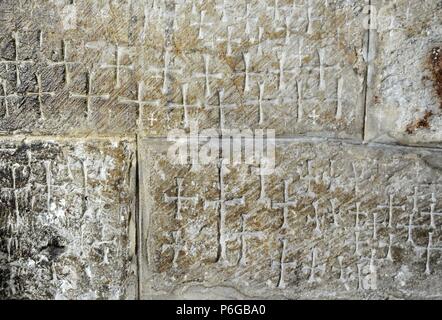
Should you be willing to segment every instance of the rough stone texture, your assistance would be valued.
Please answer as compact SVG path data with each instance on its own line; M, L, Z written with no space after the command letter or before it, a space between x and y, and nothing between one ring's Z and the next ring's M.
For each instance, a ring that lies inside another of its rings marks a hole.
M442 267L441 260L442 244L440 203L442 155L439 151L390 148L375 145L363 146L331 141L282 141L277 143L277 157L275 173L269 176L258 176L253 166L240 165L208 166L195 171L189 166L170 165L167 155L168 147L166 143L144 140L140 149L145 156L141 170L142 225L142 297L205 298L405 298L442 298ZM178 203L177 178L182 179Z
M197 119L207 128L229 127L240 128L273 128L281 135L306 134L360 138L363 126L364 82L366 67L363 61L365 31L363 27L363 0L351 3L341 0L327 3L312 0L299 2L249 1L230 2L226 1L76 1L18 2L10 0L2 4L4 18L8 23L0 38L0 76L3 81L3 91L8 103L3 105L0 130L6 132L14 131L39 134L129 133L138 129L148 134L165 136L170 129L188 127L189 119ZM68 120L60 124L59 116Z
M135 131L137 124L137 108L118 102L119 96L126 97L132 89L136 91L136 83L133 73L136 68L133 61L130 45L131 11L128 5L129 1L83 1L53 0L49 1L7 0L1 3L4 24L0 37L0 77L3 81L1 93L8 96L8 104L2 106L2 119L0 123L0 130L7 133L16 132L35 134L71 134L69 135L118 133L125 134Z
M45 140L24 141L1 141L0 146L0 180L1 184L0 203L0 298L27 299L114 299L135 297L136 284L134 223L134 183L135 173L134 144L124 140L72 142Z
M442 112L442 80L441 76L442 64L440 53L442 46L442 8L440 2L428 0L418 2L407 0L388 1L374 0L373 4L377 11L373 18L377 23L373 25L370 38L371 62L369 67L370 73L367 106L366 139L371 141L388 142L397 142L402 144L425 145L441 145Z
M442 28L440 0L81 0L1 0L0 9L0 298L246 298L441 298L442 205L439 198L441 182ZM168 135L196 134L196 129L214 129L203 134L226 137L225 129L245 130L251 139L263 129L274 130L277 139L275 172L264 177L259 156L253 165L244 160L236 165L221 162L218 154L209 166L171 164Z
M343 1L326 2L322 1L195 1L160 7L158 16L167 18L163 54L170 59L170 82L163 82L164 104L172 112L166 122L160 120L153 129L161 132L166 127L179 128L188 126L189 119L199 119L201 126L211 128L272 128L281 136L305 134L360 138L363 115L363 83L366 70L363 60L365 30L362 21L363 0L350 3ZM151 84L148 89L155 91Z

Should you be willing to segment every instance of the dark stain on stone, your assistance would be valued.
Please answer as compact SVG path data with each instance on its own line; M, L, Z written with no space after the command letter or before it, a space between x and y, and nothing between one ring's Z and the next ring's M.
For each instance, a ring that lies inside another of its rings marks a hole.
M418 129L429 129L430 127L430 119L433 115L433 112L431 111L427 111L424 116L424 117L415 121L407 126L406 131L409 134L413 134Z
M56 259L62 254L63 254L66 249L66 247L65 246L61 244L61 240L55 237L48 242L48 244L40 249L40 252L46 252L51 260L55 260Z
M442 111L442 47L434 47L431 51L428 61L428 65L431 72L431 77L424 76L423 80L432 80L436 94L439 99L439 107ZM406 131L409 135L415 133L417 129L430 129L430 118L434 115L433 111L426 111L424 117L415 121L407 126Z
M375 104L380 104L381 102L381 98L380 97L376 95L377 96L374 96L373 100Z
M442 49L441 47L437 47L432 49L430 59L430 66L433 77L434 85L436 93L439 98L440 103L440 107L442 110Z

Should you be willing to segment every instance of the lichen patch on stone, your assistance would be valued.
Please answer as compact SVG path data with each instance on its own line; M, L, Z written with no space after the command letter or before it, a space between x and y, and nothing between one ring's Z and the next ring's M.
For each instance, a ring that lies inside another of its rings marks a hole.
M442 110L442 49L441 47L437 47L432 49L431 56L431 71L432 71L435 90L440 102L440 107Z
M408 134L412 134L416 132L418 128L419 129L428 129L431 127L430 124L430 119L433 115L433 112L431 111L427 111L423 117L423 118L417 120L407 126L406 131Z

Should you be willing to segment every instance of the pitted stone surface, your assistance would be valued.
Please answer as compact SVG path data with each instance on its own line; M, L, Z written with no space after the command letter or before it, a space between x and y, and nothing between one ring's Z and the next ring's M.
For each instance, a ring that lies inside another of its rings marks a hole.
M0 145L0 179L1 183L0 200L0 297L18 299L115 299L135 297L136 281L133 223L135 204L134 173L134 144L124 140L102 141L54 142L48 139L24 142L14 142L2 141Z
M313 298L398 298L441 297L441 259L442 243L441 232L440 168L441 153L433 151L353 145L330 141L318 141L278 142L276 150L276 168L273 175L259 176L255 166L211 165L196 170L190 166L172 165L167 156L167 144L145 140L142 145L141 192L142 271L141 276L143 297L205 298L209 297L240 298L260 297Z
M441 114L442 98L440 89L442 85L441 72L442 67L439 53L442 46L442 7L438 1L427 0L418 2L409 0L387 1L376 0L372 1L374 10L370 44L371 52L369 72L369 86L367 104L366 139L370 141L389 142L398 142L402 144L425 145L441 145L441 131L442 121Z

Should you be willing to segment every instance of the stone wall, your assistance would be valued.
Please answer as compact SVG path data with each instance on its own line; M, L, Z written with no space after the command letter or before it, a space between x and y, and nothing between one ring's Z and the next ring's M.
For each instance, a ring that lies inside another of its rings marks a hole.
M442 5L437 0L94 0L2 0L0 8L0 299L31 299L270 298L379 299L442 298L442 150Z

